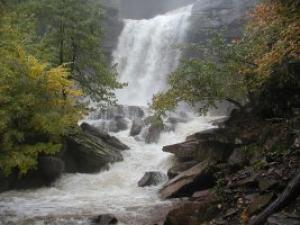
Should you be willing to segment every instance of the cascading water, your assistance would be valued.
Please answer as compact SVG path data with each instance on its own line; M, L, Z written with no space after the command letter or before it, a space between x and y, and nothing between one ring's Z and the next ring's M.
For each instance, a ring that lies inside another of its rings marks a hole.
M177 46L183 43L189 23L189 19L192 9L191 5L148 20L125 20L125 27L119 39L117 49L113 52L114 64L118 65L118 71L120 75L120 81L124 82L128 82L128 87L117 92L119 103L126 105L139 105L146 106L154 94L165 89L167 76L171 72L177 67L180 57L180 50Z
M137 183L146 171L159 171L166 173L173 160L172 155L161 151L162 146L179 142L184 140L186 136L195 132L213 127L209 123L210 118L191 117L187 123L180 123L171 131L162 133L159 142L155 144L145 144L143 140L129 136L129 129L112 134L130 147L130 150L124 152L124 161L111 165L109 170L96 174L66 174L51 187L25 191L12 191L0 194L0 224L16 224L20 225L31 224L90 224L90 217L108 213L113 214L120 220L119 224L134 225L152 225L156 223L160 224L172 202L160 200L157 193L159 187L138 188ZM188 25L188 19L191 13L191 5L172 12L147 20L126 20L124 30L120 38L118 47L114 53L114 62L119 64L119 69L121 76L121 80L129 83L128 87L116 93L121 103L131 105L146 105L154 93L166 87L166 75L176 67L180 56L180 51L173 46L183 41L185 32ZM91 124L97 126L111 118L100 116L91 115L86 121ZM129 128L134 118L130 112L123 109L123 115L129 122Z

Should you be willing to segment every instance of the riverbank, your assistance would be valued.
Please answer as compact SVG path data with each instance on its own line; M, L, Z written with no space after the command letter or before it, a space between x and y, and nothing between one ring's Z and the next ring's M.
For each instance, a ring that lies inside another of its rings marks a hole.
M281 118L264 118L258 113L257 108L247 108L240 110L234 110L228 121L219 123L219 129L215 129L208 132L200 132L188 137L184 143L164 147L165 151L174 153L179 163L168 172L171 179L160 192L162 198L184 197L188 199L187 203L169 213L164 224L168 225L231 224L237 225L250 224L287 225L300 223L299 179L300 163L300 115L296 107L288 116ZM293 187L288 186L290 182L296 189L291 193L287 192ZM257 222L255 218L262 218L261 214L265 215L262 221Z

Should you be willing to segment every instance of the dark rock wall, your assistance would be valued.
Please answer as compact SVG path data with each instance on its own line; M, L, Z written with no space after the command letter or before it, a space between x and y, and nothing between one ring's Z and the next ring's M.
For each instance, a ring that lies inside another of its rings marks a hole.
M228 41L239 38L243 29L247 16L248 11L254 6L257 1L258 0L197 0L194 4L193 10L191 18L191 25L187 35L187 43L199 43L204 45L208 43L208 40L212 38L216 33L222 32L223 35ZM190 57L199 56L196 52L190 49L184 53L186 56Z

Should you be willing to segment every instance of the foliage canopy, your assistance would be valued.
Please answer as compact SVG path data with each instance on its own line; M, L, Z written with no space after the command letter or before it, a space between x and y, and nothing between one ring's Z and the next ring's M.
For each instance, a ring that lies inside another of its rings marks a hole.
M170 88L165 92L154 96L153 103L153 107L158 113L162 113L175 107L179 101L183 101L193 104L197 102L202 102L206 110L218 101L227 100L236 104L246 99L251 100L251 95L257 95L264 89L264 85L276 74L280 74L280 81L284 82L288 77L289 73L286 64L295 61L300 61L300 17L299 2L295 1L283 1L279 0L273 1L266 0L257 5L251 12L249 16L249 20L244 31L239 40L223 40L219 34L209 42L208 47L200 45L196 46L201 57L183 60L178 69L169 76L169 84Z

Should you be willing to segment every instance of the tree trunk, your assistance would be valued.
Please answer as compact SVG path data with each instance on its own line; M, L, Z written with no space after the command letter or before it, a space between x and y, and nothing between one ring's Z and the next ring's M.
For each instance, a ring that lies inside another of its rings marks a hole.
M250 221L249 225L263 225L266 221L269 216L276 212L280 210L294 200L300 195L300 171L298 171L298 173L295 177L288 185L280 196L272 203L262 212L257 216Z

